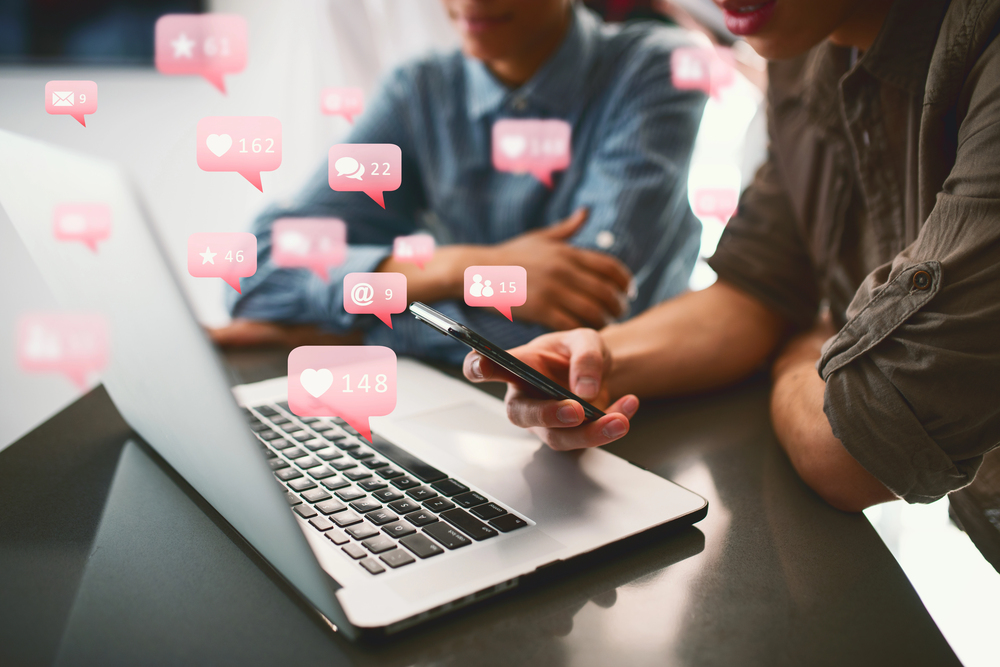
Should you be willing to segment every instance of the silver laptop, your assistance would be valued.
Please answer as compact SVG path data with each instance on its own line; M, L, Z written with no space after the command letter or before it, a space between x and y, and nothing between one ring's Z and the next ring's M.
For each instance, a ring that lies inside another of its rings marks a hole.
M410 359L398 360L397 406L390 416L372 418L373 441L368 443L339 418L298 418L287 409L285 377L230 389L220 360L191 311L148 218L121 172L112 164L0 131L0 203L63 308L101 312L109 323L111 354L102 381L123 417L180 474L338 631L352 639L388 635L513 587L535 571L666 523L695 523L707 514L705 499L600 449L563 453L551 451L529 433L509 425L501 402L477 389ZM53 207L65 202L97 202L111 205L112 233L95 254L82 244L55 241L52 231Z

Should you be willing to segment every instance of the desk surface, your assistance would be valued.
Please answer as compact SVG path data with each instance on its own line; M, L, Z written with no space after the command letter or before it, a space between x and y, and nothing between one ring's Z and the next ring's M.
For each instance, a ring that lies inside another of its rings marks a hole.
M709 397L644 404L628 437L608 449L708 498L709 516L694 527L590 560L552 579L483 603L382 646L354 646L333 633L233 535L212 510L144 445L138 445L102 388L93 391L0 454L0 664L113 664L557 665L950 665L959 663L895 561L863 516L832 511L800 482L774 440L767 415L767 384L762 378ZM230 354L234 383L280 375L284 354Z

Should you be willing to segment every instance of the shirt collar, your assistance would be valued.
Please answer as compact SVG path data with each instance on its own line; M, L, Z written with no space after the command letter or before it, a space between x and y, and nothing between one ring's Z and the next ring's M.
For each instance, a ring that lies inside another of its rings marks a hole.
M466 105L471 117L477 119L501 109L510 98L524 99L528 104L527 108L543 110L557 116L564 116L577 105L587 80L586 74L594 58L600 22L594 14L587 9L574 3L570 26L562 43L554 54L529 81L515 89L508 88L493 75L481 60L464 57L466 80Z

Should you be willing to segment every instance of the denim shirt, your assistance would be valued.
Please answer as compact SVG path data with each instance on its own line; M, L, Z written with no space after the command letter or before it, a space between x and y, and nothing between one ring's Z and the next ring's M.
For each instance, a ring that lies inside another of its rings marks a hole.
M608 252L623 261L637 278L630 315L684 290L699 249L700 225L688 205L687 180L690 156L705 101L701 92L676 90L670 82L670 51L688 43L685 33L653 23L607 26L584 7L574 6L571 26L558 50L527 83L512 91L497 80L481 62L457 52L431 55L402 66L386 78L344 143L390 143L400 146L403 158L401 188L385 193L385 211L363 193L331 191L325 162L292 207L268 209L252 226L258 241L258 271L242 283L242 294L231 303L233 316L293 323L317 323L330 332L365 331L365 343L390 346L398 353L459 363L467 350L406 314L394 316L391 330L371 315L351 315L344 311L342 283L347 272L372 272L391 252L392 238L422 230L431 232L440 244L497 244L531 230L557 223L582 206L590 209L589 219L570 241L576 246ZM531 175L497 172L491 162L491 129L502 118L558 118L572 126L572 162L564 172L555 172L551 190ZM339 217L348 224L347 261L330 269L328 283L306 270L277 268L271 260L271 224L281 217ZM511 323L491 309L470 308L457 300L432 305L506 349L521 344L546 331L542 326L515 321Z

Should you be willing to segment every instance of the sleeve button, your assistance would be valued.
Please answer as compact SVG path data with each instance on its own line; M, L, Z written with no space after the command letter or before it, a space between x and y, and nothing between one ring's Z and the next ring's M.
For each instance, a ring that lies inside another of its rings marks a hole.
M921 270L914 273L912 281L913 287L920 290L925 290L929 288L932 282L931 275L926 271Z

